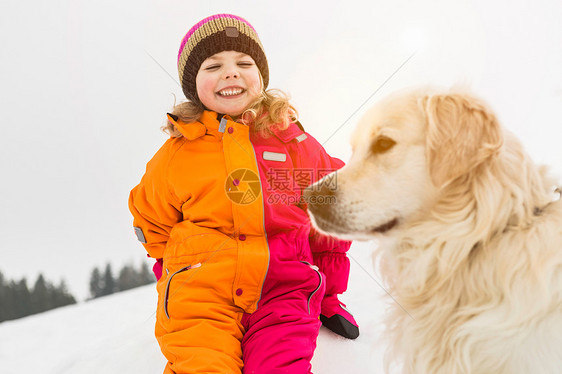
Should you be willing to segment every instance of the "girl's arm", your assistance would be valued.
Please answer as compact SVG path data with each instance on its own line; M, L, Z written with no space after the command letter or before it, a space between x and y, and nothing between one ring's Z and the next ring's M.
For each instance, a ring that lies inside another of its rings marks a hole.
M181 203L169 187L168 168L172 153L172 139L169 139L159 150L147 165L145 173L141 181L131 192L129 198L129 208L134 217L133 226L138 239L146 249L150 257L157 259L162 259L167 241L173 226L182 220ZM158 261L154 269L156 276L157 270Z
M351 241L347 241L324 235L311 228L309 239L310 247L312 252L315 265L325 274L327 279L326 288L326 294L342 294L347 288L350 265L349 259L346 254L351 245ZM313 180L310 182L315 182L327 175L343 167L345 164L342 160L330 156L318 141L308 133L306 139L299 143L299 164L296 168L313 169ZM337 174L329 183L337 187ZM302 208L307 209L306 203Z
M326 276L326 295L330 295L341 294L347 290L348 280L350 269L350 262L347 254L352 242L342 240L322 234L312 228L310 233L309 240L314 262ZM345 164L342 160L328 155L324 148L320 146L318 169L319 173L319 179L343 167ZM337 187L337 176L329 182Z

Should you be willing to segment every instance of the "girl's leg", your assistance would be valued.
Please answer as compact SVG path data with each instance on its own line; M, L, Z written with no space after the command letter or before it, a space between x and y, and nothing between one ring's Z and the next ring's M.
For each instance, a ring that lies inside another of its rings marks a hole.
M245 374L276 374L281 373L300 374L311 373L311 361L315 348L320 325L319 317L321 302L324 292L325 279L323 274L306 264L296 261L292 261L281 265L271 266L258 308L253 314L245 314L242 322L247 331L242 342Z
M358 325L354 318L343 303L339 301L337 295L346 292L350 270L350 262L346 253L349 249L351 242L338 240L334 238L323 236L317 233L311 236L311 246L313 254L314 262L325 275L327 279L326 286L326 294L322 302L320 318L324 326L338 334L349 339L356 339L359 335L359 330Z
M243 366L241 344L244 331L241 322L242 310L233 304L231 291L234 269L226 268L226 264L218 262L205 264L200 267L181 271L186 265L166 265L168 270L157 284L159 295L156 327L155 332L162 351L168 361L165 371L166 374L202 373L241 374ZM209 286L210 282L216 286Z

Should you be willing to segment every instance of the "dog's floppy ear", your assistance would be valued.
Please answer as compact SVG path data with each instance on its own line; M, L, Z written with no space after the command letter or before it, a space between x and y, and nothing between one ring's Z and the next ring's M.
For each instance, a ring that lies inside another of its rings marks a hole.
M495 115L480 101L467 95L459 94L443 94L424 97L422 101L427 119L427 157L430 173L433 183L437 186L442 186L463 175L468 173L498 151L503 142L502 132Z

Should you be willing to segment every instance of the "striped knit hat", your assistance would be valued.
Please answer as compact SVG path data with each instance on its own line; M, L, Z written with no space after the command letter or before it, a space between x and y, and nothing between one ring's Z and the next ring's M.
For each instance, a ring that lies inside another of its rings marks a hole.
M197 95L196 86L196 76L203 61L214 54L224 51L236 51L245 53L253 58L262 76L264 89L268 86L269 74L268 65L263 47L254 28L243 18L229 14L218 14L206 18L199 22L191 28L182 40L178 55L178 72L184 94L190 101L202 105Z

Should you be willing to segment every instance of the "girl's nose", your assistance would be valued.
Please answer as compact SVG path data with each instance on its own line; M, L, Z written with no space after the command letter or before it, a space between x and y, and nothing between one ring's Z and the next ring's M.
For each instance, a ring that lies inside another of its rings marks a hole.
M239 73L236 69L232 68L225 71L224 75L224 79L237 78L239 78Z

